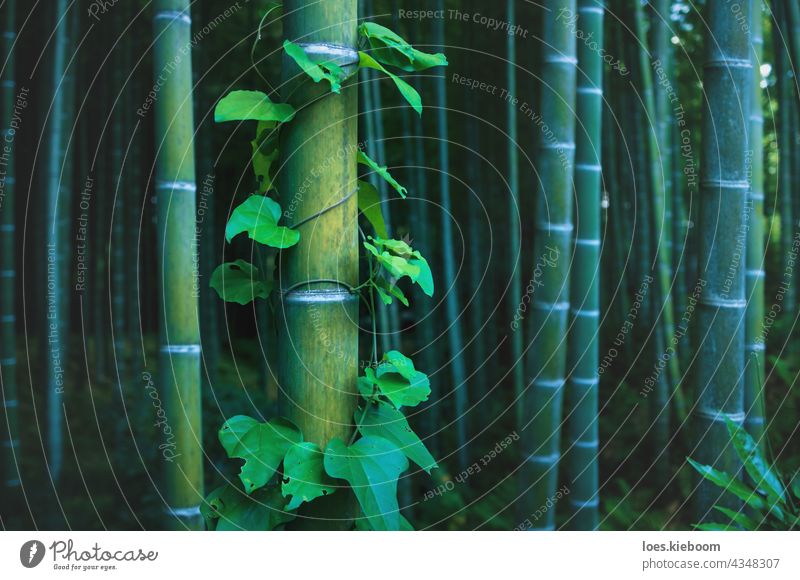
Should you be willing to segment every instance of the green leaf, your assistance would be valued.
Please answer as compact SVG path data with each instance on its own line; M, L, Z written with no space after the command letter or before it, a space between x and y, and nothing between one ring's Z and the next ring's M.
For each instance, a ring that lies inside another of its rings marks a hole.
M300 235L298 231L282 226L277 225L281 215L281 208L275 201L265 196L253 195L248 198L234 210L227 224L225 233L226 239L229 243L236 235L246 231L250 238L261 244L277 248L286 248L294 245L299 241Z
M399 475L408 468L408 462L404 454L391 442L383 438L371 436L361 438L349 447L339 439L330 440L326 450L324 463L326 471L331 477L346 480L351 486L365 516L373 529L395 531L401 528L401 519L397 497L397 484Z
M427 399L431 392L429 379L425 374L415 369L411 360L396 351L391 351L384 355L383 362L374 370L370 368L365 369L365 381L379 388L380 394L384 396L397 408L404 406L416 406Z
M355 531L375 531L370 526L366 518L360 517L355 520ZM399 531L414 531L413 527L410 523L405 517L401 515L400 518L400 526Z
M256 180L258 183L258 192L263 194L274 188L274 179L273 166L278 162L279 158L278 142L279 134L277 130L267 126L270 124L259 122L256 139L251 141L252 153L252 164Z
M733 494L756 510L764 509L766 505L762 498L758 495L756 491L751 489L725 472L718 471L710 466L700 464L689 458L686 459L694 469L702 476L709 481Z
M374 284L380 298L387 305L392 304L394 298L396 298L407 307L409 306L408 300L400 289L396 285L389 282L382 276L378 276Z
M419 269L419 274L414 278L411 279L419 285L423 292L430 297L432 297L434 292L434 283L432 273L427 261L418 251L414 251L414 257L409 260L409 263Z
M372 53L377 60L385 64L398 67L407 72L422 71L435 66L447 66L448 62L444 54L439 53L433 54L423 52L414 48L404 39L388 28L372 22L365 22L359 28L359 32L367 38L372 49Z
M732 529L731 524L707 523L702 524L694 524L693 527L698 530L703 531L731 531Z
M273 103L265 93L259 91L241 90L234 90L220 100L216 105L214 115L215 122L237 121L250 120L284 122L290 121L295 116L295 110L291 105L282 103Z
M726 417L727 428L730 435L735 449L747 472L757 488L764 489L768 498L773 502L778 501L785 504L785 492L781 480L771 469L754 439L741 427Z
M381 166L375 161L370 158L367 154L360 150L359 149L357 156L358 163L367 166L375 172L389 184L402 198L406 199L407 189L397 182L392 176L385 166ZM386 234L382 236L378 235L382 238L387 238Z
M757 530L758 526L755 521L750 518L745 514L741 512L720 506L714 506L714 508L728 517L735 523L745 530L753 531Z
M211 276L210 285L224 301L237 303L243 305L248 304L256 298L268 298L273 286L272 282L262 280L260 271L251 264L240 259L233 262L223 263L216 268Z
M262 423L250 417L239 415L227 420L219 432L219 439L229 458L237 458L245 460L239 476L246 492L251 493L267 484L277 470L286 453L294 444L302 441L302 436L296 426L287 420L275 417L266 423Z
M358 208L372 226L378 236L387 237L387 229L382 211L380 196L376 188L371 184L360 179L358 182Z
M792 492L797 499L800 499L800 471L795 473L795 474L790 485Z
M369 68L377 70L385 74L390 77L397 87L401 94L420 116L422 113L422 103L420 95L412 86L402 79L387 70L373 58L363 51L359 51L359 66L362 68Z
M433 457L419 438L412 430L402 412L379 400L376 404L368 404L367 411L359 428L362 435L382 437L394 443L409 459L413 461L428 473L439 466ZM362 412L357 410L356 416Z
M426 295L432 296L434 291L434 284L431 270L426 260L419 252L414 250L405 242L401 240L387 240L377 237L367 237L373 243L363 242L364 247L375 256L379 264L392 276L396 278L409 277L413 282L418 284Z
M296 509L304 502L308 502L318 497L336 492L335 484L324 471L324 455L317 444L309 442L295 444L289 449L284 458L282 492L284 497L292 494L292 498L287 507L288 510Z
M283 45L285 51L310 78L316 83L324 80L328 81L331 91L335 93L340 93L341 87L341 81L344 80L344 73L340 67L331 61L317 63L308 56L302 47L286 39Z
M209 530L226 531L270 531L285 523L294 519L295 515L289 512L285 506L285 502L276 486L258 490L250 496L234 486L227 485L213 491L204 501L200 508Z

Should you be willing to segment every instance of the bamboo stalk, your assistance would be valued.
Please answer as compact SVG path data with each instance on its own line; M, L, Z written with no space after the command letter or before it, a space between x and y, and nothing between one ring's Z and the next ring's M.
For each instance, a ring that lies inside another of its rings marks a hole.
M542 39L542 90L540 104L542 125L547 125L552 135L541 126L538 136L538 169L540 180L538 189L533 260L547 260L531 303L533 313L530 319L530 344L526 390L524 394L521 440L524 461L520 471L519 515L526 519L555 495L558 479L563 392L565 378L567 317L569 306L569 269L573 230L572 216L575 118L573 113L576 96L576 38L566 25L558 20L559 16L575 14L576 0L547 0L544 4ZM534 522L534 529L555 529L555 510L548 510L545 516Z
M482 397L487 381L487 372L486 357L488 338L485 309L486 297L490 287L486 273L482 267L484 260L484 225L481 220L482 206L481 198L485 187L482 170L482 160L478 159L484 148L481 144L482 134L480 124L481 115L480 96L471 94L466 97L466 110L472 117L466 119L467 144L471 158L467 165L467 179L471 188L470 199L467 205L469 240L469 266L470 278L476 285L483 279L482 283L472 292L469 326L472 335L471 354L474 369L472 377L474 387L469 391L470 400L478 400ZM478 54L473 53L470 59L471 78L477 78L480 74L480 62ZM473 423L476 432L484 427L483 418L476 417ZM479 38L470 40L471 48L478 50L483 49ZM470 9L474 13L479 10L477 0L471 0ZM516 362L522 372L523 366L519 356ZM481 425L475 425L476 420L480 421Z
M69 123L68 100L69 83L65 78L69 44L69 18L62 17L67 11L67 0L57 0L50 13L53 30L53 46L49 72L49 82L53 92L52 104L47 121L48 138L42 163L46 172L45 207L45 244L42 254L43 262L46 266L46 288L43 304L46 314L41 336L42 352L46 359L47 443L47 465L53 486L59 484L63 463L64 374L63 366L66 362L67 321L65 307L66 260L64 238L65 217L67 213L70 184L66 175L62 175L66 151L67 128Z
M521 210L519 200L518 111L518 104L509 99L506 104L506 122L508 137L508 186L509 190L508 215L509 243L509 274L510 283L508 303L510 307L509 312L509 320L513 320L516 312L522 303L521 246ZM523 354L523 330L519 327L511 335L510 339L512 388L517 405L516 416L517 425L521 427L523 414L522 393L524 389L525 369ZM517 96L516 69L516 36L509 34L506 39L506 82L509 95ZM506 18L510 29L513 29L516 20L514 0L506 0Z
M7 513L6 506L11 507L20 489L19 463L21 450L19 437L16 344L16 324L15 289L16 267L15 254L16 242L14 212L15 178L16 180L14 144L0 149L0 231L0 277L3 281L0 291L0 387L2 391L3 410L0 414L0 436L2 440L2 484L4 488L2 506L2 513ZM17 90L15 78L15 65L16 21L15 0L7 0L0 8L0 21L4 23L2 56L4 64L0 78L0 124L4 144L13 138L11 123L15 113L20 114L20 109L16 106Z
M745 289L744 268L739 257L738 239L746 229L745 202L748 190L746 154L752 72L749 35L736 19L738 15L722 2L707 3L705 17L709 27L703 80L704 90L703 141L704 149L701 161L701 193L699 271L707 283L698 302L697 323L699 330L695 387L696 403L691 419L695 449L693 454L699 462L732 474L739 473L740 463L730 441L725 419L741 424L743 420L743 388ZM695 519L701 521L715 520L712 507L717 504L736 508L741 504L707 480L698 481L694 499ZM743 2L741 15L749 22L749 5Z
M443 286L448 291L445 301L445 311L449 326L447 333L454 394L456 444L457 448L456 456L459 469L465 469L469 463L467 443L467 416L468 403L463 341L460 302L456 279L455 257L453 245L452 208L450 193L450 166L446 75L438 74L435 80L439 160L439 184L441 199L440 226L442 238ZM434 23L435 44L445 51L444 18L437 18ZM435 9L444 12L444 0L437 0Z
M356 169L358 92L353 84L342 87L341 94L325 94L326 89L307 80L288 56L283 55L283 100L291 102L298 110L295 118L282 129L280 139L281 165L279 188L284 209L295 201L296 210L287 217L287 225L298 224L301 237L297 245L282 252L280 263L279 348L278 380L283 397L284 413L300 427L305 439L324 447L332 437L346 440L351 434L358 369L358 299L347 288L357 286L359 265L357 228ZM294 42L302 42L306 51L320 52L333 48L331 55L341 67L350 68L359 60L356 53L357 0L334 0L310 4L302 0L288 0L285 4L284 36ZM339 284L320 281L338 279ZM316 218L299 225L306 219L318 214Z
M764 306L764 292L765 276L764 219L763 124L761 77L760 68L763 52L761 0L751 0L750 42L752 49L753 77L749 132L749 146L751 158L751 180L749 194L751 218L747 238L745 293L747 299L745 337L746 348L744 390L745 428L751 436L765 448L764 429L764 388L763 379L765 375Z
M197 284L195 234L196 190L193 139L194 134L191 57L180 51L190 44L191 24L189 0L156 0L154 7L154 78L163 84L155 108L155 134L156 156L155 186L157 199L160 306L159 315L160 333L159 382L166 413L166 422L174 436L175 457L165 462L166 487L165 492L167 526L179 529L199 529L202 525L199 507L203 494L200 373L200 341L198 319L198 302L194 289Z
M659 159L659 142L668 145L660 133L662 127L655 101L651 58L647 47L644 12L641 3L635 0L636 33L640 44L639 65L645 114L648 120L644 144L647 152L649 168L649 182L651 190L651 240L655 244L654 263L656 281L650 302L655 326L652 337L651 359L653 366L649 376L656 375L654 389L650 397L651 427L651 441L656 459L653 464L655 481L664 482L668 479L670 428L670 401L674 401L680 420L686 413L679 382L680 372L676 352L667 350L667 343L675 336L672 301L670 290L671 262L666 241L669 225L666 220L667 202L663 166ZM666 368L658 372L663 357L667 357Z
M601 173L600 156L603 88L603 63L599 52L588 47L586 43L578 43L577 117L582 127L576 131L575 184L577 204L577 226L570 284L571 324L568 346L568 367L570 371L566 391L565 476L571 491L567 503L570 516L567 525L568 529L595 530L598 524L598 396L599 374L598 338L600 309L599 301L601 200L600 179ZM604 5L593 0L578 0L578 13L581 30L592 35L598 46L603 46L603 27Z
M791 185L793 177L791 163L791 126L792 94L790 81L791 57L786 43L789 36L788 7L783 3L775 3L773 9L775 16L775 33L773 34L778 102L778 114L779 122L776 128L779 154L778 167L778 197L777 201L780 217L780 238L781 272L792 272L794 268L790 265L792 241L792 227L795 221L793 213ZM785 299L786 309L784 316L793 318L790 311L796 301L795 284L789 283L786 287Z

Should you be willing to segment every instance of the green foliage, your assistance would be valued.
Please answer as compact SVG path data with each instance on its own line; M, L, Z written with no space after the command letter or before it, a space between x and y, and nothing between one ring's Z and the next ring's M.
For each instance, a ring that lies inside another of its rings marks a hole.
M427 262L420 252L412 249L404 240L385 240L381 238L368 237L369 241L363 242L364 247L372 254L388 275L396 279L407 277L420 286L424 293L429 296L433 296L434 288L432 273ZM391 287L384 281L383 283L375 282L376 287L381 291L388 292L392 296Z
M438 465L398 408L402 406L415 406L429 397L430 389L428 376L415 369L411 360L397 351L389 351L375 370L368 368L365 376L359 378L359 391L363 398L355 417L356 433L350 445L334 438L323 453L317 444L303 441L303 436L294 424L284 418L274 418L265 423L241 414L226 421L219 433L219 439L229 458L244 459L240 477L243 490L230 485L217 489L206 498L202 511L209 529L272 529L289 521L302 504L333 493L340 487L333 479L343 479L351 486L366 520L357 524L357 529L392 530L413 529L400 514L396 495L399 475L408 468L409 458L429 473Z
M266 94L260 91L242 90L235 90L224 97L216 104L214 115L215 122L240 121L251 120L273 122L286 122L291 120L295 114L294 108L288 104L272 102Z
M266 485L275 473L287 452L294 444L302 442L302 436L296 426L287 420L280 418L273 419L266 423L262 423L250 417L238 415L225 422L219 432L219 439L229 458L236 458L245 460L239 476L245 490L249 494Z
M359 26L359 33L367 39L372 51L372 56L378 61L386 65L394 66L408 72L423 71L436 66L447 66L448 62L444 54L439 53L433 54L423 52L416 49L404 39L386 27L373 22L366 22Z
M358 152L357 159L358 163L365 165L374 171L390 185L401 197L406 198L407 189L397 182L391 175L385 166L381 166L375 161L370 158L367 154L360 150Z
M408 83L396 75L390 72L386 69L378 62L368 54L360 51L359 54L359 66L362 68L368 68L380 71L388 76L395 84L403 97L420 116L422 113L422 102L419 93Z
M344 72L336 63L329 61L315 62L310 58L302 47L286 39L283 45L285 51L316 84L323 80L328 81L331 91L335 93L340 93L341 89L341 83L346 77Z
M391 405L380 400L373 403L368 403L362 420L359 426L359 430L362 435L381 437L394 443L409 459L413 461L428 473L434 468L438 467L437 463L420 439L413 431L403 413ZM361 411L356 412L357 417Z
M397 498L397 483L399 475L408 468L408 462L405 456L396 445L384 438L365 435L350 446L338 439L331 440L326 449L324 462L327 473L336 478L345 480L350 484L369 523L373 529L383 531L400 529L400 514Z
M378 236L383 237L388 237L387 229L381 207L381 202L379 193L373 185L366 181L358 180L358 208L372 226Z
M231 485L225 485L215 490L209 494L201 505L201 512L209 530L224 531L268 531L273 530L295 518L294 514L289 512L285 506L285 501L276 486L260 489L250 495Z
M362 399L355 418L356 429L349 444L333 438L323 453L317 444L304 442L302 433L288 419L274 418L265 423L246 416L235 416L224 423L218 437L229 458L245 460L239 476L243 489L233 484L215 489L200 508L210 530L242 529L271 531L291 521L300 505L335 492L339 486L333 479L345 480L354 492L364 517L356 521L356 529L391 530L413 530L409 522L400 515L397 497L398 476L409 467L409 458L429 473L438 465L399 409L403 406L413 407L428 399L431 391L428 376L414 368L412 361L397 351L390 351L357 381ZM425 259L405 242L389 239L377 189L367 182L359 181L358 207L378 236L364 243L378 266L368 281L353 291L374 288L383 302L389 304L396 298L407 306L409 302L394 281L407 276L431 297L434 290L432 273ZM272 103L266 95L257 91L234 91L221 100L215 111L216 121L259 120L252 143L252 162L259 194L275 189L273 168L278 158L278 123L290 121L296 112L290 105ZM360 65L388 74L418 114L422 109L420 96L409 84L384 68L379 61L409 72L448 64L444 56L423 53L386 28L368 22L359 28L379 60L360 51ZM251 195L233 211L224 232L228 242L244 231L255 241L281 250L299 242L299 232L278 224L282 210L275 201L264 195ZM219 265L210 283L223 299L245 304L257 297L267 298L273 282L262 280L259 270L243 260ZM336 63L313 60L301 46L286 40L284 50L314 82L328 81L331 91L338 94L347 75ZM360 151L357 160L388 182L403 199L408 191L385 168Z
M781 530L790 530L800 528L800 511L795 503L785 491L790 488L799 500L800 494L796 481L789 485L785 484L779 471L776 466L770 466L754 439L741 427L728 419L727 426L734 449L753 485L740 481L731 475L708 466L699 464L691 459L686 459L701 476L734 495L745 503L757 517L753 518L741 511L732 510L723 506L714 506L715 509L730 519L729 523L707 523L695 525L697 529L715 531L733 529L754 530L765 527Z
M248 198L234 210L228 222L225 232L226 241L230 242L235 236L243 232L247 232L249 237L255 241L264 245L277 248L286 248L294 245L299 241L300 235L297 231L277 224L282 214L280 206L273 200L265 196L253 195Z
M416 370L411 360L397 351L390 351L384 355L382 362L375 369L365 368L365 376L359 382L359 392L368 400L373 399L376 395L385 397L398 409L404 406L414 407L427 400L431 392L429 379L425 374Z
M296 509L304 502L311 501L318 497L332 493L336 490L334 483L326 474L323 467L324 456L318 445L309 441L292 446L286 454L284 460L282 491L284 497L291 495L292 499L286 508L289 510Z
M273 286L272 281L262 281L260 271L251 264L240 259L233 262L223 263L216 268L211 276L210 285L224 301L237 303L243 305L248 304L256 298L268 298Z

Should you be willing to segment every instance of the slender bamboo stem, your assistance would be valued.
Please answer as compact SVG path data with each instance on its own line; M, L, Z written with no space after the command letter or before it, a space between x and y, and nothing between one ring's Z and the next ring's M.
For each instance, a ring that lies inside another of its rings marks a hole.
M0 124L4 146L0 150L0 277L3 281L0 291L0 388L2 392L3 409L0 415L0 438L2 442L2 484L4 488L1 513L7 513L6 505L11 508L20 487L19 463L21 459L19 438L16 345L16 324L15 289L16 267L15 254L16 242L14 212L14 202L16 173L12 123L19 124L19 119L13 120L20 115L15 77L15 63L16 23L15 0L7 0L0 8L0 19L3 23L2 51L0 57L4 60L0 77ZM8 146L9 138L13 143Z
M703 123L704 149L701 161L701 194L699 271L707 283L698 301L697 322L699 330L695 390L696 403L691 419L695 446L693 453L699 462L729 473L738 474L740 464L729 438L725 418L741 424L743 420L743 390L745 283L739 240L747 233L745 203L748 190L746 154L749 123L752 70L749 35L736 19L740 15L721 2L712 2L706 5L706 21L709 27L704 68ZM701 480L695 492L695 518L701 522L715 519L714 504L736 507L740 504L707 480ZM749 21L749 4L742 3L741 15Z
M765 449L764 430L764 386L763 382L765 357L764 324L764 288L765 280L764 215L763 128L762 95L760 66L763 54L763 46L761 0L750 0L751 10L750 41L752 49L751 56L753 67L752 92L749 128L749 153L751 160L749 199L751 216L747 239L746 273L745 295L747 299L745 337L746 350L744 388L745 428Z
M567 319L569 306L569 269L573 230L573 187L576 81L576 38L562 19L576 13L576 0L547 0L544 4L542 38L542 90L540 104L542 124L538 138L538 171L540 177L535 228L534 259L544 262L540 283L531 301L533 312L530 320L531 340L526 391L524 395L521 440L524 462L520 470L520 484L519 515L524 519L551 500L557 490L563 390L565 380ZM548 510L545 516L534 521L534 529L555 529L555 510Z
M454 393L457 458L458 469L465 469L469 464L467 442L467 413L468 403L460 304L459 293L456 284L456 272L452 222L454 218L450 196L450 172L448 118L447 113L447 88L446 75L441 74L436 77L435 83L440 173L439 180L441 199L440 225L442 237L443 286L448 293L445 299L446 317L450 326L447 334ZM444 52L445 46L444 18L439 18L434 21L435 42ZM444 0L437 0L436 4L437 10L444 11Z
M571 371L567 383L565 399L566 408L565 475L571 490L568 500L568 529L593 530L598 526L598 389L599 381L598 339L600 308L599 298L601 201L600 180L601 173L600 156L603 88L603 64L599 51L590 49L586 43L578 43L577 117L582 127L576 131L575 182L577 205L577 224L570 287L570 297L572 322L568 345L568 367ZM579 25L586 35L591 34L598 46L603 47L603 27L604 5L593 0L578 0Z
M159 382L166 413L166 423L174 436L175 456L165 462L166 480L165 500L167 527L199 529L203 522L198 508L203 495L203 459L201 429L200 348L198 313L195 230L196 189L193 138L194 133L191 56L182 52L191 42L190 0L156 0L154 7L154 78L161 83L161 91L155 105L156 188L158 223L160 298L160 335Z
M653 88L652 58L648 51L644 13L641 2L634 0L637 38L640 44L639 57L639 67L642 95L647 123L644 143L648 158L651 195L651 234L654 245L654 265L656 281L650 303L655 326L652 338L651 359L653 366L648 373L655 383L649 397L651 417L651 438L655 459L653 464L655 481L663 482L667 480L669 463L668 443L670 439L670 401L674 400L680 417L686 415L679 383L680 372L674 346L667 347L667 343L675 337L670 287L671 267L666 234L670 229L666 219L667 201L665 193L664 168L659 158L659 142L668 148L668 143L662 140L662 128ZM670 393L670 384L674 385ZM663 363L666 358L666 369Z
M508 137L508 176L509 200L508 204L509 258L510 287L508 301L510 308L508 320L512 320L522 301L521 223L521 212L519 200L519 178L518 103L508 99L506 106L506 121ZM525 367L523 356L523 330L519 328L512 333L510 338L513 392L517 401L516 420L519 427L524 413L521 395L524 389ZM516 66L516 36L508 34L506 41L506 81L509 96L517 97ZM513 29L516 19L514 0L506 0L506 17L510 29Z
M47 122L48 138L43 162L47 176L45 195L45 245L42 256L46 269L46 289L44 305L46 313L42 335L42 351L46 358L47 442L47 462L50 476L55 486L59 483L63 462L64 373L67 333L65 305L65 269L64 238L62 230L67 212L70 183L62 173L66 152L67 127L69 122L68 101L69 84L65 78L69 41L69 18L64 17L67 11L67 0L60 0L52 7L51 18L54 32L49 81L53 91L52 104Z

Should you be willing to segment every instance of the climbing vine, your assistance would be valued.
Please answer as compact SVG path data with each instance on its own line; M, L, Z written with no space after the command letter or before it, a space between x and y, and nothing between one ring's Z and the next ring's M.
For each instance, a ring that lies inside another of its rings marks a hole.
M407 307L410 302L397 283L406 278L429 297L435 292L432 272L426 259L406 242L389 238L376 187L360 179L357 184L358 208L374 235L362 235L363 254L369 262L369 279L349 291L357 293L369 307L373 322L372 363L357 380L359 400L353 419L354 433L348 442L334 437L324 449L304 438L298 426L280 416L264 422L242 415L229 418L219 430L219 440L229 459L243 461L238 480L216 489L207 496L201 508L209 530L273 530L293 520L300 505L351 487L364 518L356 518L356 529L387 530L412 529L410 523L401 516L397 498L398 479L412 461L429 474L438 464L405 418L402 407L415 407L428 400L431 391L428 376L415 368L412 360L396 350L387 352L378 360L375 336L375 294L385 306L397 300ZM260 245L278 251L296 245L301 237L296 228L316 215L292 226L280 225L282 214L274 173L279 156L278 137L282 124L291 122L297 112L290 104L273 102L265 92L235 89L219 101L215 109L215 122L257 121L256 132L252 145L252 164L257 190L233 211L225 229L226 242L243 233ZM411 73L449 64L444 55L420 52L394 32L376 23L366 22L358 27L361 46L356 70L348 72L334 62L307 53L302 46L285 40L283 50L313 83L327 83L331 93L338 93L360 68L371 68L386 75L417 114L422 114L422 98L411 85L385 67ZM223 300L243 304L269 297L275 284L267 271L241 259L218 265L209 282ZM359 149L356 162L382 178L403 199L408 191L383 166Z

